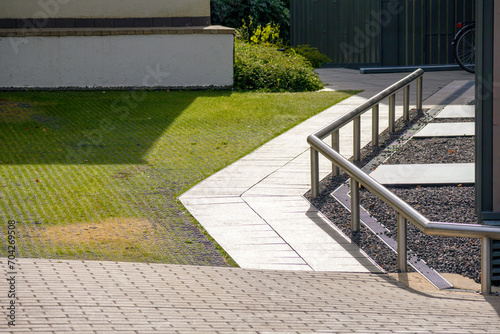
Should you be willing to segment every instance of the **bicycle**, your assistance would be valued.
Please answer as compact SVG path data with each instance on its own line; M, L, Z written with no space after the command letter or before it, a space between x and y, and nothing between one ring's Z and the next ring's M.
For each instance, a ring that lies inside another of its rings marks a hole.
M456 25L460 29L455 36L451 44L454 45L455 58L460 67L467 71L471 73L475 73L475 22L471 22L465 23L460 22Z

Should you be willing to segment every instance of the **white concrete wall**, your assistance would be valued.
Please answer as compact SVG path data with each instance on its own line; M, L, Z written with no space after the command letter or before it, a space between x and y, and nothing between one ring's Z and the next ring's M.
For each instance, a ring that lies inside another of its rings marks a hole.
M44 18L48 17L53 18L123 18L132 17L136 18L145 17L197 17L210 16L210 0L0 0L0 18Z
M24 44L20 44L16 54L10 38L0 38L0 87L122 87L161 86L165 87L224 86L233 85L233 34L154 34L148 35L80 36L48 37L23 37Z

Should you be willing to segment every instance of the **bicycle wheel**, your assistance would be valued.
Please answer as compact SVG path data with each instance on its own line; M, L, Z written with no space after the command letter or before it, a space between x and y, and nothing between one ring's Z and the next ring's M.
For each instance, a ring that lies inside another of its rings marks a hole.
M457 41L455 45L455 57L458 64L465 70L471 73L475 73L475 27L470 28L465 30L458 36Z

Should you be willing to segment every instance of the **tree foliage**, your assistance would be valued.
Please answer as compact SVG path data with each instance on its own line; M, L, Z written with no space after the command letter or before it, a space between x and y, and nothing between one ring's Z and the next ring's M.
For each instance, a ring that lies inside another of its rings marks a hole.
M212 24L228 26L234 28L238 28L242 26L244 20L248 20L248 17L252 17L255 28L259 25L265 27L269 22L278 25L281 29L281 37L286 40L289 40L290 18L289 1L285 0L211 0L211 18Z

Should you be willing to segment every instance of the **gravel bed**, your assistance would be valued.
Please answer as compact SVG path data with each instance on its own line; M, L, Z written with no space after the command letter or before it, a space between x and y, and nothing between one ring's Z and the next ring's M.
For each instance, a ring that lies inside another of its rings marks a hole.
M458 123L471 122L475 122L475 118L434 118L432 122L430 123Z
M408 244L409 250L425 261L438 272L459 274L473 279L480 283L480 243L479 239L448 237L428 236L424 234L411 224L408 226ZM441 186L389 187L391 191L414 207L430 220L437 221L463 223L476 223L474 186ZM397 272L396 255L383 243L362 225L360 234L353 235L350 230L350 213L330 195L335 189L346 181L347 177L343 175L336 177L327 177L321 181L321 195L314 199L310 198L310 193L306 193L305 197L368 254L373 259L388 272ZM474 162L474 137L450 137L448 138L432 138L412 139L394 154L386 163L396 164L411 163L469 163ZM362 206L369 211L371 215L385 226L395 238L396 234L396 215L394 210L363 188L360 192ZM365 146L366 153L372 149ZM367 157L371 154L365 153Z
M390 164L419 164L442 163L468 163L474 161L475 149L475 137L442 137L440 138L414 138L401 147L402 148L385 163Z
M350 225L351 216L349 211L331 196L323 193L318 197L313 199L309 197L309 201L325 215L345 234L349 237L379 265L388 272L397 272L397 258L395 253L391 250L362 224L359 233L355 235L351 232ZM328 190L334 191L336 186L327 185ZM337 178L332 178L332 184L339 183ZM413 270L410 266L408 269Z
M479 283L480 267L480 239L450 237L430 236L424 234L410 223L408 230L408 248L438 272L460 274L473 279ZM402 188L388 188L394 193L411 205L430 220L435 221L463 223L477 223L475 211L474 186L436 186L434 187ZM396 214L390 207L381 201L368 191L364 189L360 191L361 205L369 211L372 216L388 228L392 237L396 239Z
M428 110L420 111L412 109L409 113L410 120L407 122L400 119L396 120L395 125L395 133L389 133L387 129L379 135L379 145L376 147L372 147L370 142L360 150L360 155L361 157L359 162L354 162L359 168L365 165L382 152L385 148L396 140L415 123L422 123L421 119ZM342 171L340 171L340 177L334 177L330 175L321 180L320 185L321 192L320 197L327 196L341 184L348 179L348 175ZM309 190L304 196L309 199L311 198ZM352 157L348 160L352 163Z

